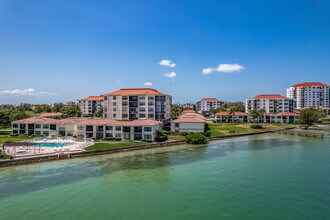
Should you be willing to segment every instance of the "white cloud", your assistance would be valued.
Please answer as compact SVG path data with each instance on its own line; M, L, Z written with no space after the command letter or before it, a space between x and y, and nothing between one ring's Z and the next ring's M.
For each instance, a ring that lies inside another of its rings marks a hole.
M165 77L172 78L176 77L176 73L175 72L172 72L164 74Z
M245 67L241 65L236 63L237 64L221 64L217 67L216 68L212 67L206 68L202 70L202 73L205 75L211 74L216 71L219 72L225 73L236 72L240 72L245 69Z
M212 72L216 71L216 69L212 67L208 67L210 68L206 68L202 70L202 73L206 75L209 74L214 73Z
M4 90L0 91L0 95L18 96L52 96L59 95L56 93L41 91L36 91L35 89L31 88L27 89L21 90L20 89L10 90Z
M153 85L152 82L145 82L145 84L143 85L148 86L152 86Z
M217 71L222 72L239 72L245 69L245 67L241 65L237 64L220 64L217 69Z
M160 65L170 67L174 67L177 65L170 60L164 60L166 59L162 60L159 62Z

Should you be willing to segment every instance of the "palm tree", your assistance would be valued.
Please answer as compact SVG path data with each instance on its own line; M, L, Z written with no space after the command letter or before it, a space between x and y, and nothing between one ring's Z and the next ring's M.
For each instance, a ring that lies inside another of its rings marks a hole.
M235 113L235 112L234 108L231 107L227 108L227 113L228 121L230 117L233 123L233 117Z
M250 111L250 112L249 114L250 118L252 118L252 122L255 122L255 119L260 117L260 112L259 111L254 109L255 110Z
M264 122L264 117L266 113L265 109L261 109L259 110L260 114L261 119L262 117L262 122ZM260 121L259 120L259 122L260 122Z

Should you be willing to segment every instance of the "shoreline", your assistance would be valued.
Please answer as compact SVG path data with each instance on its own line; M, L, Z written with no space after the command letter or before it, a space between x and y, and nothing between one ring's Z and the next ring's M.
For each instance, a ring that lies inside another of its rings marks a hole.
M0 168L3 167L16 166L32 164L37 163L54 161L58 160L71 159L93 156L109 154L125 152L156 148L173 146L187 144L186 140L182 140L178 141L172 141L157 143L152 143L143 145L127 147L113 148L99 150L95 150L79 152L56 154L47 155L33 156L25 158L12 159L6 160L0 160ZM222 140L239 137L249 136L270 133L277 131L282 131L294 129L297 127L291 127L289 128L285 128L273 130L247 133L222 136L208 137L208 141L213 141Z

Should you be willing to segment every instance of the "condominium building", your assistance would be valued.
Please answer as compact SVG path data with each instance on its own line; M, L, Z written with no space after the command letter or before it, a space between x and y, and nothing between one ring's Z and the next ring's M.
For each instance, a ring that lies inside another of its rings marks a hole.
M80 108L83 117L90 117L95 116L96 113L102 110L103 110L103 96L91 96L78 100L78 105Z
M215 98L204 98L200 100L196 103L197 112L198 111L200 113L204 112L208 112L212 109L216 109L220 107L223 102Z
M293 112L295 107L294 102L294 100L278 94L261 94L263 95L258 95L250 99L246 99L245 102L245 112L248 113L252 111L253 110L265 110L266 113L272 113L289 112Z
M171 117L171 113L172 97L169 95L160 92L154 89L148 88L133 88L131 89L121 89L104 95L104 110L103 112L104 118L107 118L115 120L126 120L147 119L151 119L161 121L165 124L169 123Z
M161 122L149 119L140 119L132 121L114 121L116 120L97 118L98 119L82 118L70 118L60 119L42 118L36 117L38 118L29 118L12 122L12 130L14 134L40 135L47 136L61 136L65 137L69 136L73 136L79 139L93 138L100 139L109 137L124 140L135 140L154 141L158 133L162 128L162 124Z
M287 97L295 100L296 106L297 109L316 107L314 108L323 107L327 108L330 107L330 87L327 85L323 83L317 82L305 82L307 83L302 83L294 85L287 89Z

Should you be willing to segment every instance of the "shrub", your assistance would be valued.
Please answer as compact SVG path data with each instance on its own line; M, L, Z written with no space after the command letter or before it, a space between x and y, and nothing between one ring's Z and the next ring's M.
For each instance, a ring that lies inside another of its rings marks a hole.
M186 136L190 133L186 132L180 132L179 135L184 136Z
M205 144L207 143L207 139L205 135L201 133L192 133L194 134L190 134L186 136L186 139L187 143L192 144Z
M15 137L19 136L19 134L10 134L11 137Z
M204 132L204 134L206 137L210 137L211 135L211 131L207 130L209 131Z
M119 137L115 137L114 140L116 141L120 141L123 140Z
M0 160L5 159L11 159L14 158L10 155L4 154L0 154Z
M237 131L233 130L229 130L228 133L235 133Z
M258 125L254 124L250 126L250 128L255 129L262 129L262 125Z
M104 140L114 140L114 137L106 137L104 138L102 139Z
M155 139L156 142L162 142L168 140L168 136L164 133L162 132L158 132Z

